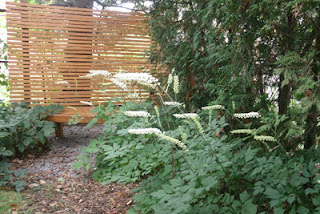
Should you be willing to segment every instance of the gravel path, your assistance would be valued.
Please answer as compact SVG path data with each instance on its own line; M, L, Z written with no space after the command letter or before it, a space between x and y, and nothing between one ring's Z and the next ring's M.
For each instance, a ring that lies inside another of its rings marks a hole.
M53 175L51 176L58 176L67 175L74 178L78 178L80 173L86 173L82 170L78 171L73 169L72 166L73 162L77 160L77 156L81 153L81 149L89 144L90 139L96 138L103 133L103 125L97 125L90 129L83 125L78 125L74 126L64 126L64 138L57 138L53 136L48 139L49 143L50 151L43 153L39 157L34 160L32 164L27 167L29 173L36 174L42 174L43 172L48 173Z
M49 148L46 152L29 154L22 158L13 160L13 169L27 169L28 173L25 179L27 186L23 192L23 196L27 201L25 206L21 209L22 213L69 213L84 214L88 213L101 214L109 214L125 213L132 205L132 195L130 191L135 188L138 184L132 184L124 185L115 183L104 186L99 183L92 180L86 171L82 170L74 170L72 167L73 162L78 159L75 157L80 154L82 148L88 145L90 139L97 138L103 131L103 125L98 125L89 129L82 125L64 126L64 138L57 138L53 136L49 139Z

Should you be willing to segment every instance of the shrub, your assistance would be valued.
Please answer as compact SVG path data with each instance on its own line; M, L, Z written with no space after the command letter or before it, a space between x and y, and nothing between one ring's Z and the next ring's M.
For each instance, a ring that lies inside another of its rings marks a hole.
M24 175L24 171L16 172L9 171L10 164L6 162L7 159L14 156L21 155L27 148L33 148L40 143L43 145L46 141L46 139L54 130L55 124L52 122L44 120L48 116L55 114L61 111L64 107L55 105L45 106L36 106L28 109L27 104L12 104L11 106L3 105L0 106L0 180L0 186L7 184L13 180L12 173L16 177L21 177ZM12 183L17 188L15 189L20 190L23 182L16 181Z
M167 92L159 87L160 102L128 103L118 108L111 103L106 107L100 106L95 110L98 114L97 120L101 117L105 119L105 133L96 140L92 140L89 146L84 149L84 154L75 166L91 168L87 161L89 153L97 153L96 171L92 174L95 179L105 183L116 182L132 182L139 181L141 185L135 191L135 207L128 213L312 213L319 212L320 178L318 166L319 161L320 149L314 147L308 150L303 150L295 145L294 149L286 150L285 143L277 139L286 133L277 126L286 119L280 118L275 113L265 119L259 112L241 113L233 114L223 106L219 105L206 106L196 113L186 113L183 104L171 101L166 103L160 94ZM226 117L231 118L234 127L243 127L235 130L228 124ZM175 96L179 92L176 82L173 87ZM276 121L270 121L272 117L276 117ZM293 126L292 130L300 130Z

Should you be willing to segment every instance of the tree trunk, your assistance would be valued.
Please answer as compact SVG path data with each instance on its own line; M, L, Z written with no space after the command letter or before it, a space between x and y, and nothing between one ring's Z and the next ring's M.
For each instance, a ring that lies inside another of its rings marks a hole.
M92 9L93 7L93 0L69 0L67 1L70 6L71 7L86 8Z
M285 78L284 79L284 74L280 74L279 89L278 105L279 109L279 114L282 115L287 115L288 113L288 107L290 102L291 94L291 84L290 82L282 87L281 86ZM285 52L290 51L294 49L292 46L294 43L294 38L291 37L293 34L295 26L295 20L294 16L290 10L287 14L287 21L288 23L287 30L286 34L282 34L285 39L284 38Z
M278 100L279 114L282 115L287 115L288 108L290 101L290 100L291 95L290 90L291 92L289 84L285 85L286 86L281 87L281 85L284 80L284 75L282 74L280 75L279 88L279 95Z
M317 118L320 114L317 108L316 104L316 100L311 100L311 102L313 101L314 102L309 111L306 120L305 134L304 139L305 139L305 143L304 147L307 149L311 148L312 146L316 145L316 141L317 133L319 133L319 129L317 125ZM316 38L315 47L317 53L315 57L312 67L313 79L316 83L318 80L318 73L320 70L319 61L320 63L320 34L319 32ZM316 88L313 92L312 90L310 95L310 99L317 99L317 94L315 93L319 93L319 90L318 92ZM320 21L320 18L317 20Z

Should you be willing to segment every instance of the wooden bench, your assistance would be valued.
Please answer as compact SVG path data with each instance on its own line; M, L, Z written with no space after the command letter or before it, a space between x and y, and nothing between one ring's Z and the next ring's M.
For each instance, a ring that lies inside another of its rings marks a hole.
M75 116L80 119L79 120L78 123L80 123L85 124L90 122L96 115L90 112L93 108L94 107L87 107L69 108L67 106L63 112L56 114L53 116L48 117L48 120L56 123L57 124L56 131L56 137L63 137L63 127L64 123L68 123L71 118L72 120ZM98 123L102 123L105 121L101 120L100 120L96 122Z
M96 106L115 97L121 97L128 93L103 77L85 77L92 70L106 70L112 74L124 70L128 72L145 72L152 73L158 70L157 66L150 63L146 54L153 43L148 33L147 17L143 13L84 9L54 6L34 5L22 3L7 2L7 24L9 68L10 96L11 102L28 102L33 105L59 104L65 106L65 111L53 116L48 119L58 124L57 136L62 136L62 124L67 122L76 114L84 119L79 123L88 123L95 115L89 112L92 108L80 101L92 102ZM141 99L146 99L148 95L147 91L142 91ZM131 90L142 90L135 86Z

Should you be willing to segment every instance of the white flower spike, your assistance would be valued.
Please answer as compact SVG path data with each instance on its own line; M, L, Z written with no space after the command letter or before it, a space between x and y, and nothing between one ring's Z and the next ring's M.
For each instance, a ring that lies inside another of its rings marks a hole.
M249 134L253 133L254 130L250 129L235 129L237 130L233 130L229 133L236 134Z
M128 129L128 133L133 134L139 134L137 135L144 134L160 134L162 133L159 129L155 128L142 128L140 129Z
M162 104L170 106L177 106L175 107L180 106L184 105L183 104L178 102L165 102Z
M225 109L224 106L220 105L211 105L213 106L208 106L202 107L202 110L221 110Z
M89 74L84 75L83 77L89 77L89 78L97 76L110 77L111 75L111 73L105 70L91 70L90 69Z
M236 113L235 112L234 117L239 118L244 118L242 119L251 118L258 118L262 116L257 112L250 112L248 113Z
M170 73L168 77L167 85L170 86L171 85L173 81L173 77L171 73Z
M199 117L198 114L194 113L186 113L184 114L173 114L174 117L183 119L188 118L195 118Z
M272 136L265 136L261 135L263 136L254 136L254 139L260 141L269 141L274 142L278 140L274 137Z
M79 102L87 105L92 106L94 105L92 104L94 103L85 101L81 101Z
M67 81L58 81L54 83L57 84L67 84L68 86L69 82Z
M179 92L179 79L178 75L174 75L173 80L173 90L175 94L178 94Z
M124 90L128 88L127 87L126 84L122 82L117 80L118 79L113 78L109 79L116 85Z
M157 136L174 144L175 144L184 150L188 149L187 148L187 146L185 144L178 140L169 136L162 134L157 134Z
M154 108L156 114L158 119L160 119L160 114L159 109L157 105L155 105Z
M126 111L123 113L127 116L132 117L151 117L150 113L149 113L146 111Z
M157 84L159 82L158 79L154 78L151 74L147 73L118 73L113 76L113 77L120 81L138 81L147 83L152 84Z

